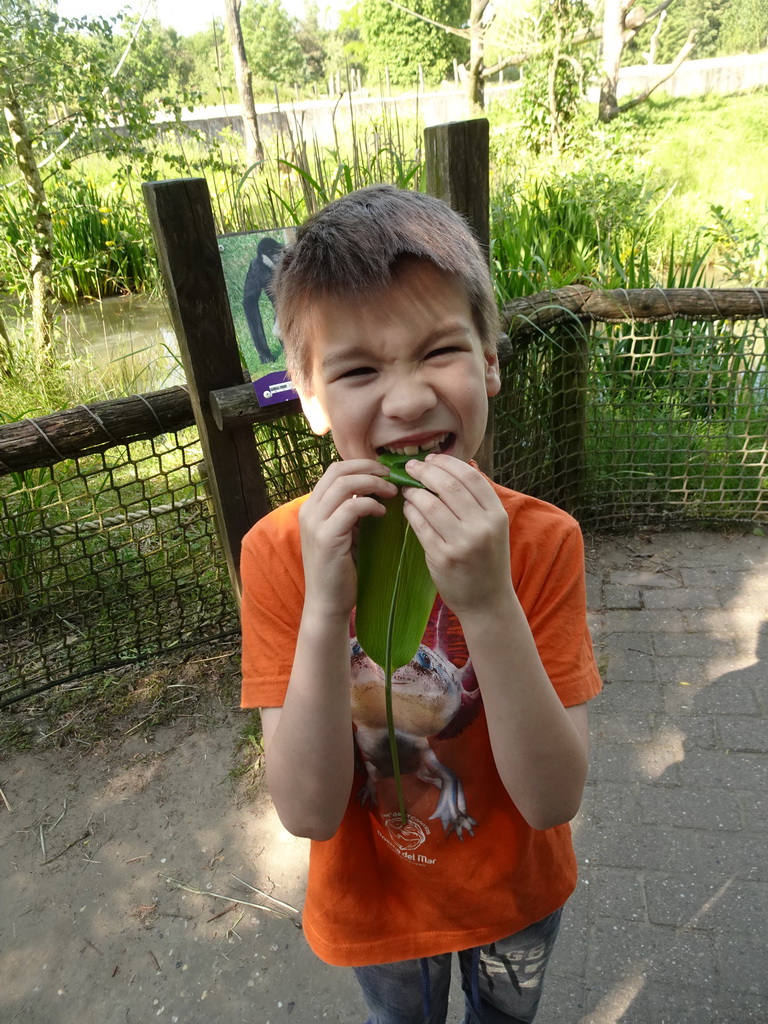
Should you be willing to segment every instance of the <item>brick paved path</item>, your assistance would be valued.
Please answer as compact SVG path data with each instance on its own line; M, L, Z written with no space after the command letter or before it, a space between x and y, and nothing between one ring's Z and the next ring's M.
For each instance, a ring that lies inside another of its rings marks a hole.
M592 705L593 763L584 804L574 829L583 880L570 905L537 1024L731 1024L768 1021L768 542L757 535L661 534L587 543L590 623L606 690Z

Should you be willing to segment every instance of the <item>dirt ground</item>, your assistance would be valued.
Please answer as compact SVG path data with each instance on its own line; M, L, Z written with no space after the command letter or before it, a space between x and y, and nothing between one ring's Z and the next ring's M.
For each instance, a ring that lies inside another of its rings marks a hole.
M180 718L145 738L124 728L86 752L76 743L63 748L18 753L0 760L0 907L0 1023L8 1024L134 1024L151 1021L271 1024L319 1021L359 1022L364 1012L352 977L319 962L309 950L299 928L300 914L265 897L273 896L294 909L302 905L307 857L306 843L288 835L279 823L267 797L251 779L232 777L238 758L235 749L244 718L233 699L231 708L212 700L203 714Z
M365 1014L351 973L323 965L310 953L299 926L299 915L266 896L298 909L302 905L307 854L306 842L290 837L281 827L262 788L234 773L236 740L245 716L232 701L211 700L205 716L180 717L146 736L124 728L86 750L80 744L8 754L0 762L0 906L0 1024L135 1024L157 1020L183 1024L273 1024L360 1023ZM674 562L678 541L672 535L649 547L644 536L587 544L590 581L598 581L614 568ZM706 562L706 550L722 543L718 535L699 534L686 540L687 555Z

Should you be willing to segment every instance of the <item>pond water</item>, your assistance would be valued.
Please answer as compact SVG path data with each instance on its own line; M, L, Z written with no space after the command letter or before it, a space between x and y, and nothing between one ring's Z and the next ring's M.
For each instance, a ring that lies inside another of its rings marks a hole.
M125 393L147 392L183 383L185 378L166 300L139 294L122 296L64 306L60 309L61 353L63 358L71 355L121 380ZM21 325L13 305L3 301L2 311L10 331L18 330Z
M61 322L64 338L74 354L85 357L97 367L117 372L129 391L144 392L183 383L184 373L180 360L178 346L165 300L139 295L128 295L63 307Z

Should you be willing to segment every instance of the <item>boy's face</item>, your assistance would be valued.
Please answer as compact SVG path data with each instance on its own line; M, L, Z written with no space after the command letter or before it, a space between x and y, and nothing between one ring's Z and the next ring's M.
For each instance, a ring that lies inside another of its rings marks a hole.
M312 396L302 396L306 415L316 433L331 431L341 458L375 458L385 450L416 454L419 449L445 452L466 462L474 456L482 443L487 417L487 397L499 393L500 383L497 355L484 352L463 287L428 261L409 259L400 262L390 284L373 294L345 301L327 297L315 304L307 328L311 351Z

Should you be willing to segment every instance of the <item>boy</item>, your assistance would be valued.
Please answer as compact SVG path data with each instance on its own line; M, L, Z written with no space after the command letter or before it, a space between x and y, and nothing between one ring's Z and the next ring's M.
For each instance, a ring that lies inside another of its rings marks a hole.
M494 485L471 462L484 437L488 398L499 391L498 316L486 261L464 222L438 199L375 185L333 202L307 222L279 264L272 286L289 368L313 430L332 432L341 461L330 466L310 495L274 511L251 530L243 542L243 705L261 707L268 787L285 828L312 839L303 928L311 947L326 962L354 967L373 1024L441 1024L446 1020L451 951L459 951L467 1024L533 1020L563 904L575 886L575 862L567 823L578 811L589 758L586 702L601 688L586 624L582 541L576 522L555 507ZM356 529L360 518L384 514L380 500L397 492L377 458L383 451L428 455L405 466L425 488L403 487L404 513L420 542L439 595L417 656L394 679L396 727L408 822L399 815L386 739L382 674L356 643L354 631Z

